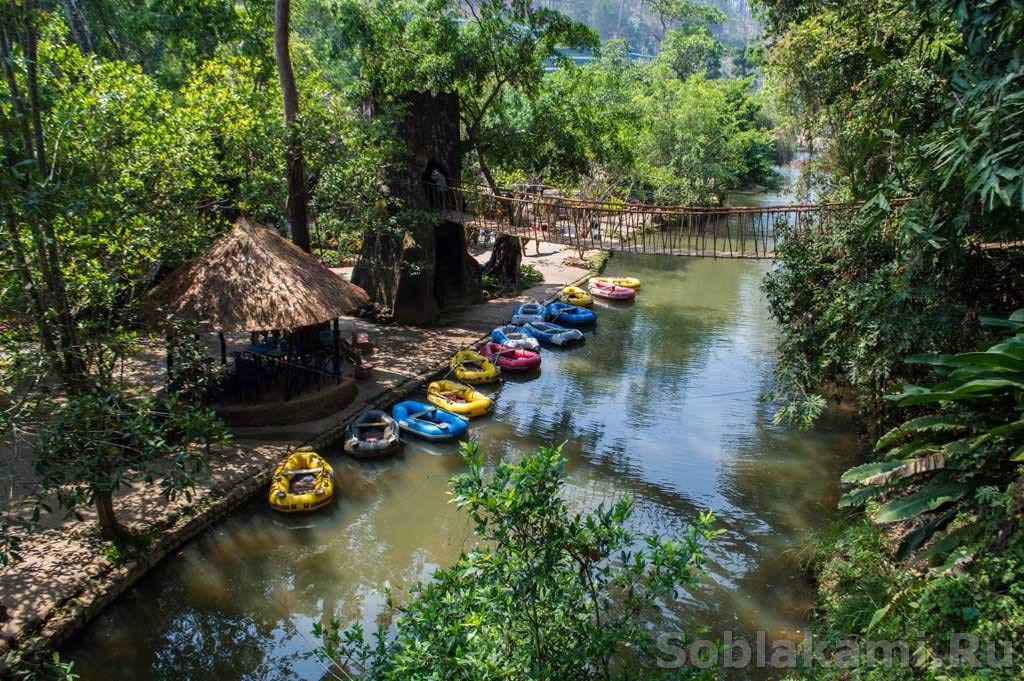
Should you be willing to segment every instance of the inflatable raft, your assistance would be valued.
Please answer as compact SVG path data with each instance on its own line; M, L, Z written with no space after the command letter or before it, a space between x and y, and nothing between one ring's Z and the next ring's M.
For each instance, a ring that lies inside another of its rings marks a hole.
M591 281L589 291L595 297L610 300L632 300L635 296L635 289Z
M271 483L269 494L269 505L276 510L289 513L312 511L327 505L333 497L333 471L330 465L315 452L308 450L295 450L286 461L275 469Z
M514 348L519 348L535 352L539 352L540 346L537 340L523 331L522 328L514 325L506 325L497 328L492 331L491 336L492 340L497 343L504 346Z
M363 459L369 459L387 456L397 451L401 445L398 426L394 419L384 411L375 409L370 409L361 413L347 428L344 448L347 453L356 458Z
M584 338L583 334L577 329L566 328L552 323L544 322L538 322L524 325L523 330L527 333L542 342L560 346L562 346L576 342L582 342Z
M641 280L635 277L599 277L592 277L588 280L591 284L596 283L633 289L636 290L641 288Z
M560 291L558 295L558 300L563 303L584 307L590 306L593 302L593 298L588 292L581 288L573 286L567 286Z
M494 364L474 350L464 350L455 354L450 363L452 371L457 379L466 383L475 384L489 383L497 380L500 375L500 369Z
M392 409L392 414L402 431L406 432L431 441L445 441L455 439L468 431L468 420L460 416L426 403L411 400L397 403Z
M513 348L492 342L483 344L480 348L480 353L492 362L498 365L502 371L520 372L536 369L541 365L541 358L539 353L521 348Z
M514 309L511 321L512 325L521 325L532 322L541 322L545 321L545 306L538 303L525 303L518 306Z
M490 398L468 386L454 381L440 380L429 384L427 392L427 398L429 402L450 412L469 418L485 415L492 409L493 404Z
M547 321L559 324L571 326L583 326L592 324L597 321L597 314L590 310L581 307L560 302L553 302L546 307Z

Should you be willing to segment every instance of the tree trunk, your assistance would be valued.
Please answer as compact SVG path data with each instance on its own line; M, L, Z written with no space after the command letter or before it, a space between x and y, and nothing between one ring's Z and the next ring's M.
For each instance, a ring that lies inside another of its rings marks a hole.
M393 308L398 287L404 245L402 235L386 232L364 232L360 257L353 271L351 279L352 283L363 288L369 295L371 301L388 308Z
M498 281L500 288L514 292L518 290L519 278L519 271L522 258L522 249L519 238L511 235L501 234L496 239L490 258L484 268L484 273Z
M522 245L518 237L506 234L500 234L495 241L490 258L484 268L484 273L497 281L500 289L517 292L519 283L519 270L522 259ZM471 145L475 147L481 171L494 197L499 197L499 191L482 151L476 141L471 138ZM496 198L498 204L505 213L510 225L514 224L514 212L510 206Z
M287 146L286 150L288 197L288 213L294 243L307 252L311 252L307 215L307 206L306 183L302 143L296 122L298 113L298 95L290 57L289 46L290 0L276 0L275 9L274 44L275 55L282 93Z
M116 539L124 534L124 529L117 520L114 510L112 500L112 494L109 492L96 492L94 497L100 531L102 536L107 539Z
M28 219L28 233L33 243L42 277L42 285L39 291L39 307L48 312L51 307L57 320L59 346L50 364L67 390L78 391L87 383L86 369L79 345L77 329L71 312L58 242L52 224L45 214ZM15 110L24 112L27 108L31 121L31 134L25 133L23 141L26 160L34 161L38 184L50 190L38 82L38 34L36 28L36 10L31 0L24 0L22 4L24 27L22 39L26 65L26 86L29 102L24 102L14 80L6 67L11 99L15 99ZM5 62L11 53L10 41L5 29L0 51L4 52ZM39 319L39 328L49 334L49 315ZM44 347L57 344L44 338Z
M92 40L88 30L84 15L78 4L78 0L63 0L63 5L71 34L73 39L83 54L88 54L94 51Z

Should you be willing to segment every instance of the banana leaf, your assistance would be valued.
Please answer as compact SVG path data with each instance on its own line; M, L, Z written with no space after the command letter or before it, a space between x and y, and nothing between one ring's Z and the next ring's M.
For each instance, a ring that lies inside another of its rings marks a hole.
M969 381L952 390L946 391L934 391L927 389L920 389L912 393L905 393L898 398L899 404L903 406L919 405L941 401L954 401L968 399L975 399L1010 390L1024 390L1024 380L1004 379L986 379Z
M1024 420L1020 420L1000 426L994 428L989 431L990 434L995 436L1004 437L1024 430Z
M871 499L878 496L885 491L886 487L879 485L871 486L859 488L843 495L839 500L837 506L841 508L859 507Z
M1017 358L1024 359L1024 337L1019 336L1003 341L992 347L990 350L1013 356Z
M860 481L864 485L888 485L897 480L923 473L931 472L945 468L946 462L946 456L944 452L938 451L925 456L908 462L894 469L876 474Z
M983 526L981 522L974 522L950 531L930 547L916 556L912 562L911 566L923 560L929 561L933 558L944 555L964 544L973 540L981 530Z
M1024 361L1012 355L992 350L984 352L972 352L959 354L949 358L942 364L946 366L957 367L977 367L1013 371L1024 371Z
M905 536L897 551L896 556L897 560L904 560L932 538L934 533L943 529L956 517L958 511L954 508L936 517Z
M878 474L898 468L908 462L904 460L902 461L897 461L877 462L865 464L852 468L843 473L841 477L841 483L848 484L858 483L865 479Z
M969 488L966 484L949 481L947 482L931 482L912 493L886 503L877 510L873 518L874 522L881 524L905 520L935 510L948 503L954 502L962 498Z
M912 419L894 428L880 438L876 444L875 452L890 446L907 435L913 433L933 431L961 431L970 427L954 417L946 415L932 415Z
M1020 462L1024 461L1024 445L1020 445L1010 456L1010 460L1014 462Z

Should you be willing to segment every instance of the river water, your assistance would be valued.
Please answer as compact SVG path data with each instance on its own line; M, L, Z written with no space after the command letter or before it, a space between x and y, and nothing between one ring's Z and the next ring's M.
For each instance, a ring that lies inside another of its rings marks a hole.
M633 305L596 307L601 319L582 348L544 351L542 372L533 378L512 378L489 390L497 401L494 415L473 422L470 439L478 442L490 461L519 456L547 443L565 443L569 480L566 493L578 507L591 507L630 494L636 502L635 528L679 535L700 510L712 509L724 534L709 550L710 572L699 590L686 594L671 610L693 617L719 639L725 631L799 639L813 592L799 570L797 550L805 531L825 524L836 503L838 473L852 463L857 445L850 417L829 412L814 431L802 433L772 424L773 407L760 398L772 385L775 333L759 286L770 265L766 262L616 255L607 272L642 277L643 287ZM464 467L455 445L408 443L403 454L389 461L363 465L335 455L340 500L321 513L300 517L275 515L260 498L219 523L151 571L64 649L84 679L316 679L324 669L306 654L316 645L309 633L313 623L335 616L373 629L383 602L379 590L389 583L400 601L409 585L452 562L472 540L468 520L447 502L447 479ZM739 677L765 677L754 670Z

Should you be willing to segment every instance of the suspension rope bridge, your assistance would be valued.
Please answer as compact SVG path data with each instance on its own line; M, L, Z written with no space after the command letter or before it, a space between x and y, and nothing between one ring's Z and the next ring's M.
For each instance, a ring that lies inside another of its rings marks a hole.
M834 203L739 207L703 207L635 204L618 201L594 201L503 190L498 195L483 187L441 187L429 182L424 184L432 207L446 220L472 228L570 246L582 250L597 249L622 252L716 258L773 259L777 245L794 234L827 233L835 220L860 210L862 203ZM893 200L885 221L894 225L901 207L910 199Z

